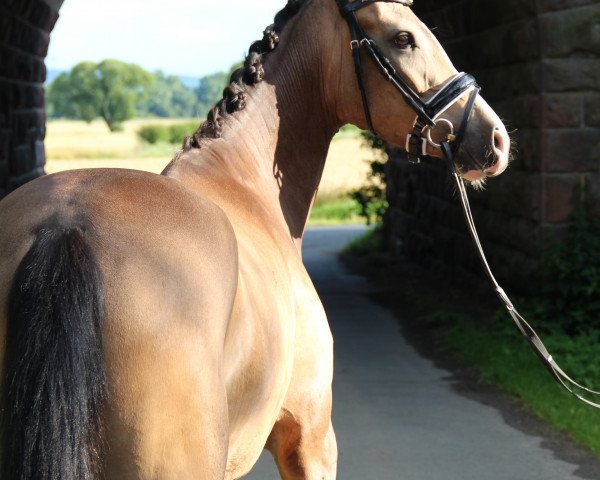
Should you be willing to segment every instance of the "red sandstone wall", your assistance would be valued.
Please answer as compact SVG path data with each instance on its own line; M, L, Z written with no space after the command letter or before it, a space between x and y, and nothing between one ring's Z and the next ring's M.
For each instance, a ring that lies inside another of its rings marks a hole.
M42 174L45 161L43 141L45 133L44 94L43 85L46 75L44 62L49 42L49 35L58 17L58 12L40 0L0 0L0 197L20 185L33 178Z
M587 183L600 210L600 4L594 0L417 0L415 8L428 25L437 27L438 35L459 69L473 73L483 87L483 94L506 122L518 147L516 160L504 175L491 181L486 193L472 193L476 219L491 259L501 278L509 280L514 289L526 291L536 287L543 246L552 235L563 228L583 183ZM395 153L389 165L390 183L388 195L392 207L390 212L391 244L397 249L429 266L455 278L479 282L480 269L469 242L444 168L433 161L421 166L406 165L401 154Z

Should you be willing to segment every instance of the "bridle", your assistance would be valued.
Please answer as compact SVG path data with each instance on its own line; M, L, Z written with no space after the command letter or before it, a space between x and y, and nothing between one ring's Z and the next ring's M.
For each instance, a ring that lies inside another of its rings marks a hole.
M348 24L351 38L350 43L358 85L361 95L367 125L372 134L377 135L374 127L364 80L361 57L361 49L367 53L383 76L398 90L406 103L417 113L412 132L407 135L406 148L408 159L417 164L422 156L427 156L427 145L440 149L442 145L434 142L431 135L433 129L441 123L449 127L449 133L446 138L455 154L459 148L468 124L475 102L480 90L474 77L465 73L460 73L452 77L428 100L423 99L394 68L390 61L383 53L376 43L361 27L355 13L360 9L377 2L398 3L409 7L413 2L409 0L358 0L347 3L343 0L336 0L341 14ZM439 116L456 102L469 93L469 95L460 127L455 133L453 123Z
M396 71L374 41L362 29L356 16L356 11L376 2L399 3L410 7L412 0L357 0L347 3L343 0L336 0L339 10L348 24L351 38L351 47L359 90L361 94L365 116L369 130L376 135L371 116L369 104L364 82L361 60L361 47L365 50L385 78L392 83L416 114L413 131L407 135L406 148L408 159L413 162L419 162L421 156L427 156L427 146L430 145L441 150L447 162L457 187L466 223L485 272L501 302L542 363L558 383L578 399L595 408L600 408L600 404L585 398L583 394L600 397L600 393L589 389L579 384L569 377L555 361L535 331L520 314L494 276L484 253L475 225L468 199L465 184L458 172L454 159L465 133L480 88L472 75L460 73L452 77L429 100L423 100ZM456 131L449 120L439 117L442 113L467 94L469 94L460 128ZM440 123L446 124L450 130L445 139L438 144L432 140L431 131Z

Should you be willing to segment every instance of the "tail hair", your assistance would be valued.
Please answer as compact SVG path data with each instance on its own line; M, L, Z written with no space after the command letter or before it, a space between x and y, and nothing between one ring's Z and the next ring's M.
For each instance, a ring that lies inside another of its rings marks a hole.
M8 318L2 392L2 425L1 478L15 480L91 480L99 474L102 438L101 412L106 393L106 383L100 329L102 302L101 277L97 261L80 227L41 230L17 269L8 301Z

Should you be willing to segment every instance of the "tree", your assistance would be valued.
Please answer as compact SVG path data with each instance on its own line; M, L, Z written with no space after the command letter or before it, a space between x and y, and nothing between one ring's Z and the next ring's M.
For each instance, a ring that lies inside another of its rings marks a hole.
M150 92L148 100L145 109L143 113L159 117L173 118L180 117L193 117L197 115L198 103L196 96L190 89L185 86L179 77L171 75L167 76L161 71L157 71L154 75L154 84Z
M97 84L94 72L96 64L89 62L82 62L76 66L68 73L62 73L49 85L47 98L48 102L48 112L51 117L63 117L80 119L90 122L97 117L100 105L100 100L96 90Z
M50 86L48 92L48 101L52 115L81 119L89 122L98 116L104 119L111 131L119 130L122 121L132 118L142 107L147 98L154 81L153 75L134 64L129 64L115 60L105 60L97 64L89 62L83 62L77 65L68 73L61 74Z
M229 79L229 75L223 71L205 76L200 79L199 84L196 91L200 112L202 116L208 112L222 96L223 89L225 88Z

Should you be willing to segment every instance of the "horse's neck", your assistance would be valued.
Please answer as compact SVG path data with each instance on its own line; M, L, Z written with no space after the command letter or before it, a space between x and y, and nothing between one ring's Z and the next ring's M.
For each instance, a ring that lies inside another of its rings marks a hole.
M176 176L192 188L196 187L221 206L230 199L218 195L231 195L232 190L238 189L255 198L248 201L260 198L260 203L275 209L276 217L272 221L283 221L299 248L305 226L322 174L328 149L333 135L340 126L329 110L322 96L324 90L323 79L318 77L320 70L314 63L319 60L309 50L296 47L292 44L284 48L282 44L267 62L265 80L248 91L249 97L246 109L226 117L221 139L204 141L200 150L193 150L185 154L166 171L168 175Z

